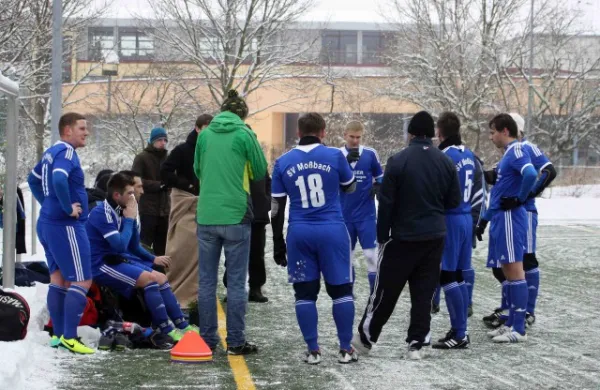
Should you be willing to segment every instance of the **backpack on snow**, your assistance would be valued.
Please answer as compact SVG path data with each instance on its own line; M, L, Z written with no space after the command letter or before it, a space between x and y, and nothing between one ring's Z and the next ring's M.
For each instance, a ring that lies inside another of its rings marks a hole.
M27 333L27 328L30 318L30 309L26 300L20 295L14 292L10 292L0 289L0 341L14 341L24 339Z

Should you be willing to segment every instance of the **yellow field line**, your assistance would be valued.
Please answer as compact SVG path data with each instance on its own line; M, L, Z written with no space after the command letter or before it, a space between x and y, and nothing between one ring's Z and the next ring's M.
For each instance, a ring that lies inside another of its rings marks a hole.
M228 360L231 367L234 378L237 385L237 389L242 390L255 390L256 388L245 360L243 356L238 356L228 355ZM226 318L225 313L220 302L217 299L218 323L218 330L223 348L226 350Z

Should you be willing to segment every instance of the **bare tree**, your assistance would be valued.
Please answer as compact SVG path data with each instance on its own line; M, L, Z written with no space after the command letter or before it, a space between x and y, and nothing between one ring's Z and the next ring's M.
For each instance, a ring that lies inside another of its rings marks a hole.
M312 54L311 47L320 36L308 37L294 32L293 27L298 18L313 4L312 0L148 0L158 20L143 21L154 37L165 46L165 55L195 64L194 76L200 76L206 83L214 106L219 107L227 95L228 90L237 89L242 96L247 96L261 87L268 85L270 81L291 78L301 73L300 67L290 66L311 58Z

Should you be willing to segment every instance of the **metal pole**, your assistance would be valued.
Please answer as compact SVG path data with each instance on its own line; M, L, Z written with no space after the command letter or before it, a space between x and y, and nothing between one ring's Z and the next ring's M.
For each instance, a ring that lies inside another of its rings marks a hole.
M530 37L529 60L529 81L528 79L529 86L528 105L527 120L526 133L527 135L531 134L533 115L533 105L534 95L533 78L534 56L534 0L531 0L530 28Z
M17 147L6 147L6 173L3 205L4 209L3 252L2 267L3 265L3 288L14 288L15 268L16 224L17 220L16 210L17 206L17 179L16 175L17 169ZM17 145L18 141L17 132L18 110L18 106L16 97L12 96L8 98L8 107L6 126L6 137L7 145Z
M59 135L58 124L62 110L62 48L62 0L54 0L53 3L52 47L52 62L51 105L51 138L52 144L59 140Z
M112 76L110 75L108 75L108 87L107 106L107 113L110 114L111 110L111 97L112 93L111 88L111 84Z

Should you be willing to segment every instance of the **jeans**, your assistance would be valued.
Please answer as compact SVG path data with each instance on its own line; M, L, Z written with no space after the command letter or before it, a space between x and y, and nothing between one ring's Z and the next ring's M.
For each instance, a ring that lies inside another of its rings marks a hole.
M227 311L226 315L227 327L227 336L226 340L228 347L235 347L245 344L245 317L248 298L246 288L250 246L251 224L239 224L235 225L198 225L197 232L199 247L199 277L198 300L199 322L200 334L209 347L214 348L219 344L216 293L221 249L224 248L227 265Z

